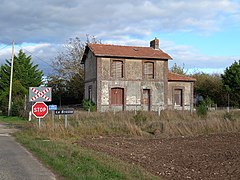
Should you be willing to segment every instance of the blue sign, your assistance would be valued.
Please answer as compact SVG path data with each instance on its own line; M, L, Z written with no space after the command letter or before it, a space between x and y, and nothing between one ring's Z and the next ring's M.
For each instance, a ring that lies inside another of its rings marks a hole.
M57 110L57 105L49 105L48 108L50 111Z

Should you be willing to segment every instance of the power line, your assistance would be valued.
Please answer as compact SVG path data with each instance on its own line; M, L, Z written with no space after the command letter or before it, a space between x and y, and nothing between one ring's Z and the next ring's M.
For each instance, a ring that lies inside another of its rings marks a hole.
M22 49L26 51L31 54L31 55L35 57L39 60L43 62L49 66L43 65L41 65L42 67L46 69L50 68L56 71L57 71L59 70L52 65L41 58L35 55L31 52L24 48L21 47L23 46L20 46L21 48Z
M5 47L0 48L0 50L4 49L9 46L7 45L3 46Z
M52 65L46 61L35 55L31 52L26 49L21 47L21 48L29 53L33 56L37 58L39 60L47 64L52 67Z

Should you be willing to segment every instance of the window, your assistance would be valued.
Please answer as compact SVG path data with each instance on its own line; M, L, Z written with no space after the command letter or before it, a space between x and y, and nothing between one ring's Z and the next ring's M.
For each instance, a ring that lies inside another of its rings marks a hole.
M178 106L182 106L183 104L183 90L181 89L174 89L174 104Z
M154 79L154 63L152 62L145 62L144 65L144 78L147 79Z
M92 86L90 86L92 85L88 86L88 100L91 100L92 102Z
M123 78L124 74L123 73L123 61L119 60L113 60L111 66L112 73L112 77L117 78Z

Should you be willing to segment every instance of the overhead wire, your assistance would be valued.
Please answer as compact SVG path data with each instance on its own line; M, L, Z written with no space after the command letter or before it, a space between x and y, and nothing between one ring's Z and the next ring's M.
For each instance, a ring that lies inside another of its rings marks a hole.
M29 53L33 56L37 58L39 60L49 65L49 66L53 66L51 64L39 57L26 49L21 47L21 48Z
M25 48L24 48L20 45L19 47L30 54L30 55L34 57L39 61L45 63L40 65L42 66L42 67L47 69L51 69L50 68L55 70L57 68L54 68L54 66L48 62L44 60L30 51ZM0 48L0 50L2 50L9 46L10 45L5 45L4 47Z
M0 48L0 50L4 49L10 45L5 45L4 47Z

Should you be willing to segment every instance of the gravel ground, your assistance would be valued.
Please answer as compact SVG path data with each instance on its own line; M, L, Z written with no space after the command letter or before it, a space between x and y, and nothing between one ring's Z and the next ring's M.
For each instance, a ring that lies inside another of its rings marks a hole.
M149 139L110 137L87 138L77 142L81 146L104 152L110 155L121 159L130 163L137 164L149 171L165 179L214 179L219 180L223 179L240 180L240 133L227 133L225 134L204 135L196 137L185 137L166 139Z

